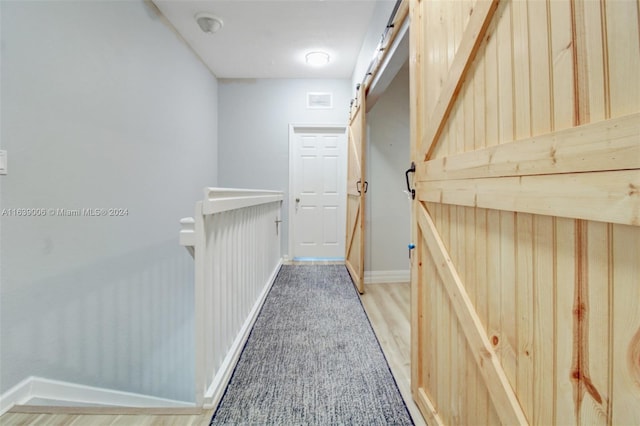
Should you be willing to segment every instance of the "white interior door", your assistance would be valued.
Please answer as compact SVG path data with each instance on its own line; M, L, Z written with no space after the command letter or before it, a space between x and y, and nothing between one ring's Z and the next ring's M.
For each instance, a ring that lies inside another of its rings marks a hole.
M292 126L291 153L292 158L291 181L292 253L294 259L302 260L323 259L344 260L346 223L346 136L344 127L300 127Z

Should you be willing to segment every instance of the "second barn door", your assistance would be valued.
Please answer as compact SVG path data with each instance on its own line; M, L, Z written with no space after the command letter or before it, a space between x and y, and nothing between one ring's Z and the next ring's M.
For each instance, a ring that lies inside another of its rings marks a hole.
M364 293L364 249L365 229L364 225L365 217L365 196L368 184L365 179L365 159L366 121L365 94L362 85L358 90L358 95L351 108L348 136L347 203L347 229L345 249L345 262L350 274L357 289L360 293Z

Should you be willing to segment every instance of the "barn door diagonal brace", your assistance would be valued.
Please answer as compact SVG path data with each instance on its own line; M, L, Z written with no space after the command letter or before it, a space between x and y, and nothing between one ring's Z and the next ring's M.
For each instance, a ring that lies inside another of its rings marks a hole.
M424 246L431 256L438 274L451 303L453 309L475 359L476 363L485 382L491 398L495 406L500 408L498 414L503 424L528 425L528 421L509 381L502 365L490 341L483 324L456 269L444 243L428 211L422 203L418 203L417 218L419 228L422 231Z

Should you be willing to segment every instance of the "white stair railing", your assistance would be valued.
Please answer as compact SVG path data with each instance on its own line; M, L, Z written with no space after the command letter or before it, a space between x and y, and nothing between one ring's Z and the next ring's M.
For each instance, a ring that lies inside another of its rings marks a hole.
M195 259L195 365L196 405L209 409L218 405L256 317L281 265L280 238L280 224L283 192L213 188L206 188L204 200L196 203L195 217L181 219L180 244L186 247Z

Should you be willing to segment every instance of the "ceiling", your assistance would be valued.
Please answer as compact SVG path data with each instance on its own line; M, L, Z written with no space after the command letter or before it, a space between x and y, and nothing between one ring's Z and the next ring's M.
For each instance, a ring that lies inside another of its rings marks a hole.
M163 14L218 78L351 78L352 73L376 5L376 0L286 0L282 1L262 0L152 0ZM225 23L221 30L213 34L203 33L193 17L200 12L214 13ZM314 50L323 50L331 55L330 63L321 67L311 67L304 62L304 54Z

